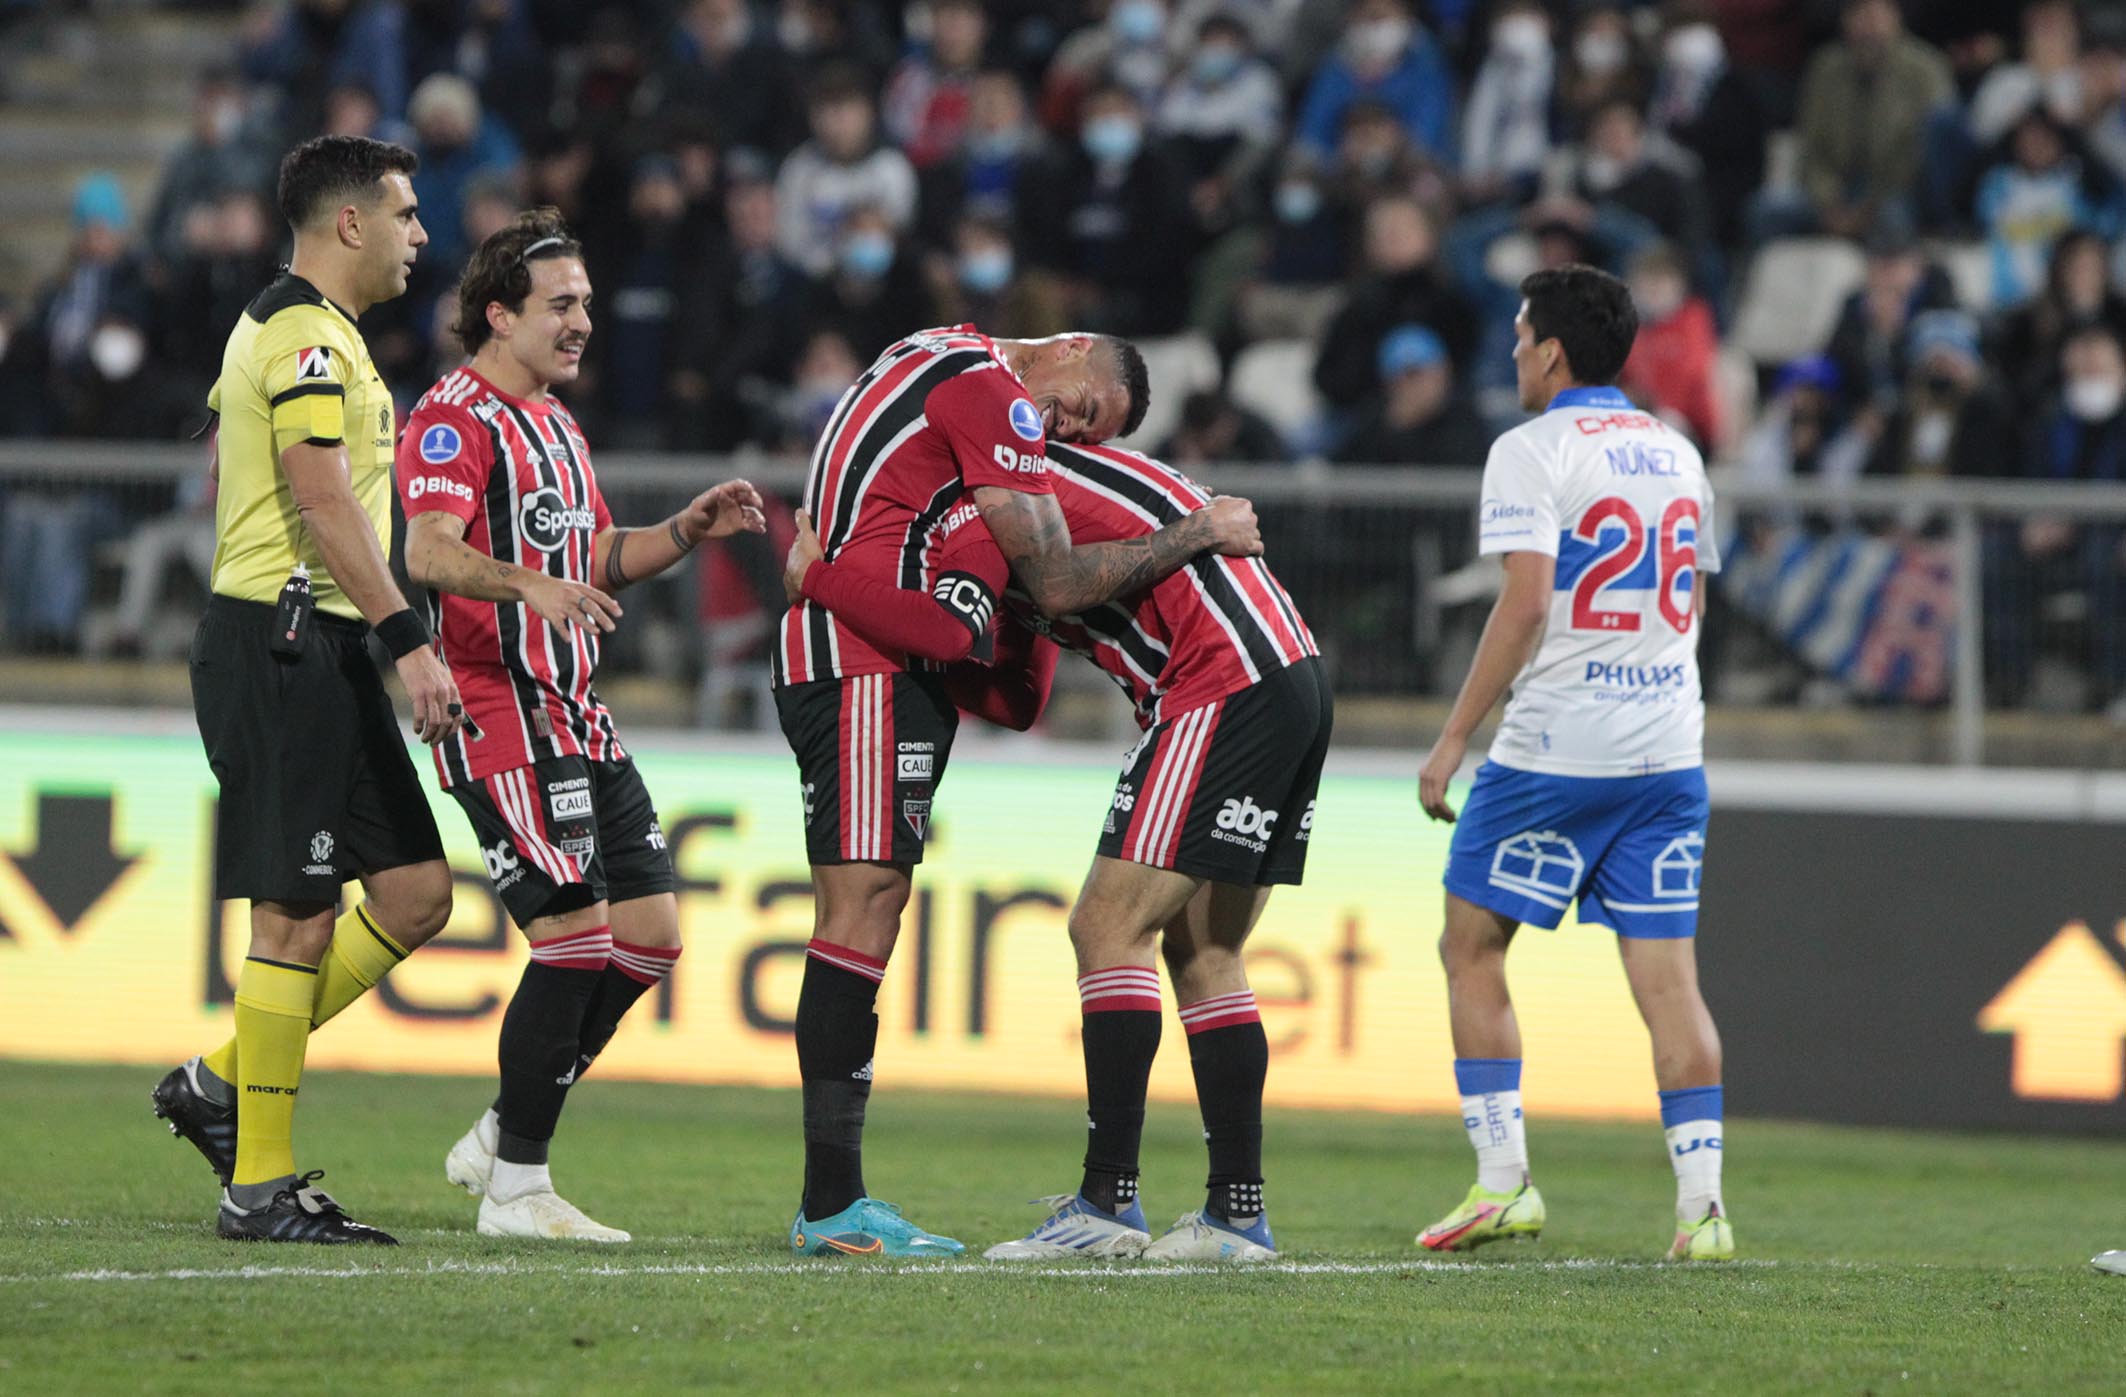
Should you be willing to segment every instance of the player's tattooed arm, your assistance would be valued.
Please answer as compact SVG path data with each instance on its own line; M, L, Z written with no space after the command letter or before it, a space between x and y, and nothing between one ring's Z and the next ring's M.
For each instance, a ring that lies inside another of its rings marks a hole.
M1021 584L1044 613L1054 616L1071 614L1155 584L1207 550L1240 557L1260 554L1262 546L1251 503L1236 497L1223 497L1148 536L1073 546L1062 510L1054 497L982 485L972 492L984 522Z
M610 594L664 572L686 557L699 542L740 532L765 533L766 526L761 498L749 481L727 481L699 494L686 507L656 526L639 529L608 528L595 537L592 573Z
M406 557L408 577L419 585L474 600L504 603L521 602L555 627L592 626L610 633L622 613L619 603L598 589L490 557L464 541L468 521L441 510L430 510L408 519Z

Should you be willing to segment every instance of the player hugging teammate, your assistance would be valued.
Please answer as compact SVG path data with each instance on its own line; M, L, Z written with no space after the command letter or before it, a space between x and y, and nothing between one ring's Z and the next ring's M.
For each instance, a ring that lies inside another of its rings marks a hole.
M1200 556L1175 574L1097 605L1050 616L1016 578L977 512L966 504L945 512L913 547L906 587L876 583L823 556L817 538L802 526L785 574L785 590L821 603L869 641L936 662L964 661L948 671L946 690L961 707L1012 728L1028 727L1046 701L1058 643L1091 661L1130 694L1144 736L1126 758L1093 863L1068 922L1077 962L1090 1127L1078 1189L1046 1199L1049 1213L1026 1237L990 1247L989 1260L1021 1261L1083 1256L1252 1261L1276 1257L1262 1194L1262 1107L1269 1048L1241 955L1274 885L1300 882L1312 831L1315 797L1330 738L1333 705L1313 637L1279 582L1258 557ZM1190 1053L1209 1158L1206 1200L1153 1240L1137 1191L1149 1072L1161 1040L1160 956L1171 976ZM1133 451L1049 442L1046 473L1074 541L1137 540L1213 506L1213 498L1182 473Z

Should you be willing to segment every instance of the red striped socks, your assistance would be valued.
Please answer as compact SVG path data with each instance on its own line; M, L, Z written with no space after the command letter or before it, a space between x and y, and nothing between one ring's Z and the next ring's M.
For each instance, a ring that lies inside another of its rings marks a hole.
M530 942L530 955L533 962L564 969L602 971L610 960L614 945L610 926L598 926Z
M1209 1156L1206 1211L1219 1218L1245 1224L1262 1212L1262 1100L1268 1062L1267 1041L1253 991L1245 989L1204 998L1181 1007Z
M637 945L616 939L612 944L610 965L613 969L638 982L646 989L656 986L671 973L681 953L681 946L664 947Z
M1136 1199L1148 1077L1161 1037L1161 998L1158 974L1154 968L1131 966L1089 972L1079 978L1088 1108L1088 1142L1080 1193L1089 1202L1113 1214L1128 1208Z
M879 1021L873 1009L886 966L884 959L816 937L809 944L797 1010L795 1032L802 1086L806 1168L802 1215L817 1221L841 1212L864 1195L861 1146Z

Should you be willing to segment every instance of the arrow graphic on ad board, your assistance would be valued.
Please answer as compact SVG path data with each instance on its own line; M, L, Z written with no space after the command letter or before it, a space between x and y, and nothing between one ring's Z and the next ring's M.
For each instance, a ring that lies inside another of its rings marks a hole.
M1989 1033L2012 1033L2011 1088L2019 1097L2100 1103L2116 1100L2126 1085L2126 971L2084 922L2067 923L1980 1011L1976 1026ZM2126 945L2126 921L2117 933Z
M116 853L112 846L112 799L110 794L59 794L41 791L37 794L37 816L32 845L27 851L7 851L24 880L42 900L61 931L71 934L86 914L137 860L137 856Z

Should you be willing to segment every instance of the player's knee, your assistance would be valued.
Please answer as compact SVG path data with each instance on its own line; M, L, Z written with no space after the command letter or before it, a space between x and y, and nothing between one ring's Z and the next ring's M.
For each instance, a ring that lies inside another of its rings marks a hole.
M393 937L409 950L424 944L442 931L449 921L453 908L453 882L447 865L439 860L404 871L405 876L398 879L383 905L376 908L380 920Z
M1236 949L1216 946L1185 949L1176 956L1176 948L1170 944L1166 949L1168 967L1177 998L1184 1005L1215 995L1245 989L1247 983L1242 957Z

